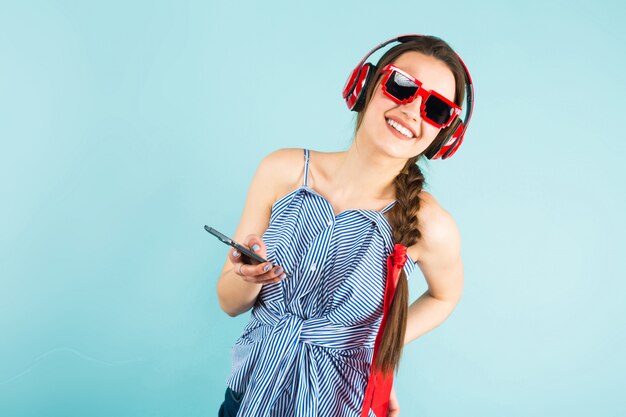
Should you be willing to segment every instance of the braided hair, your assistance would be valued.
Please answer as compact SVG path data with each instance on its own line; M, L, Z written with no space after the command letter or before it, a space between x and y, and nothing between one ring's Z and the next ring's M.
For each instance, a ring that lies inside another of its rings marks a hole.
M417 243L421 238L418 217L421 201L420 195L426 179L417 163L425 156L429 158L435 154L449 134L455 130L460 123L457 117L451 125L441 130L430 145L420 154L408 159L404 167L393 181L397 202L389 212L389 222L392 227L394 242L409 247ZM460 106L463 105L465 90L465 72L456 54L450 46L440 38L431 36L421 36L393 47L380 58L372 82L368 84L363 109L357 113L355 135L361 124L366 109L381 78L381 71L387 64L392 63L405 52L414 51L439 59L449 67L455 78L455 95L454 102ZM374 366L384 372L390 372L398 369L405 338L409 296L407 276L403 268L401 273L385 327L381 343Z

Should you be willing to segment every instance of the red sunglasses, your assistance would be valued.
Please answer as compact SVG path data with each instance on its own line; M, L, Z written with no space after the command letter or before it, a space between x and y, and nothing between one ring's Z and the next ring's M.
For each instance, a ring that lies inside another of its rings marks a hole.
M404 71L392 64L388 64L383 70L385 76L382 82L382 89L384 94L399 104L406 104L411 102L419 96L423 99L420 108L420 113L423 120L438 128L443 128L449 126L452 122L461 112L460 107L437 92L423 88L421 82Z

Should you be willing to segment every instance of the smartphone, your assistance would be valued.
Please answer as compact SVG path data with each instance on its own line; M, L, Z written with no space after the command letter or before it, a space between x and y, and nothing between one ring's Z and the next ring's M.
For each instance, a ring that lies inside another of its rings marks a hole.
M204 229L215 236L221 241L226 244L233 247L243 255L241 256L246 256L250 260L252 264L258 264L262 263L269 262L254 252L242 245L234 241L230 238L214 229L206 225L205 224ZM290 278L292 277L291 273L284 271L285 275Z
M206 231L214 235L221 241L226 244L231 246L245 256L248 257L252 264L257 264L269 262L254 252L242 245L234 241L230 238L214 229L206 225L204 227Z

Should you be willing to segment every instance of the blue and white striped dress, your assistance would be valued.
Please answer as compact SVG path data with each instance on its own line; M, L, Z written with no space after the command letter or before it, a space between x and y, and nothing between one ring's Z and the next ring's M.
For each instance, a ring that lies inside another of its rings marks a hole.
M386 273L386 260L394 246L391 227L383 214L392 207L395 201L380 211L358 209L345 211L335 215L332 205L321 195L307 186L309 150L305 149L304 185L281 198L272 205L269 227L262 237L267 246L267 259L293 275L281 281L263 286L251 313L251 319L232 349L233 368L227 384L234 392L245 392L237 417L329 416L359 416L369 375L376 335L382 318ZM416 266L409 257L404 267L408 277Z

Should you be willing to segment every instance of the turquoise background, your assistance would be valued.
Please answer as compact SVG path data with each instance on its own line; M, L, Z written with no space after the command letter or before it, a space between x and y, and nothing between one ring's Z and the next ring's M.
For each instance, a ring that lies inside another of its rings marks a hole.
M67 1L0 1L0 416L216 416L230 371L230 348L248 320L249 313L232 319L219 308L215 287L228 249L201 228L206 223L231 235L237 226L251 177L263 156L281 147L306 147L327 152L349 147L355 119L339 97L351 68L376 44L393 36L414 32L437 35L448 41L469 65L476 86L476 107L466 140L453 158L424 163L429 190L455 218L462 233L466 283L463 299L445 323L407 346L396 385L403 416L626 416L625 275L623 271L625 194L623 106L626 32L623 1L426 2L376 2L362 0L337 2ZM427 289L419 270L411 278L411 301Z

